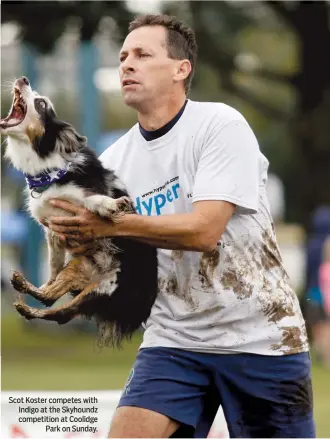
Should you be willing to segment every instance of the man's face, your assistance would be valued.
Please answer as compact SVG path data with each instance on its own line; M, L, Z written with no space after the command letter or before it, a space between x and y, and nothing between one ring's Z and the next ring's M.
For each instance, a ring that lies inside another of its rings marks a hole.
M161 26L144 26L131 32L126 38L120 53L120 76L123 96L126 104L134 108L138 109L148 102L156 101L162 96L170 94L174 83L173 79L180 61L171 59L168 56L166 41L167 32L165 28Z

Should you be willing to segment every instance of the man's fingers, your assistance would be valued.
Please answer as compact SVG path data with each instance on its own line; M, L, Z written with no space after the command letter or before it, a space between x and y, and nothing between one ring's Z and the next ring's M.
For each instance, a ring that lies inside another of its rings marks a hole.
M51 216L49 219L49 225L52 229L52 226L57 225L62 225L66 227L77 226L81 226L82 222L82 221L81 217L76 216L70 217L65 217Z
M64 234L56 233L55 231L56 236L58 236L58 237L66 248L67 250L71 252L71 251L74 247L71 246L70 243L72 241L78 242L82 244L90 240L90 238L82 236L83 235L72 233Z
M85 209L72 203L68 201L57 199L52 199L48 202L54 207L60 208L67 211L71 213L77 214L83 211Z
M69 240L82 241L82 242L86 241L86 238L83 238L81 235L72 233L73 234L69 234L66 236L66 240Z
M81 232L81 228L77 225L70 226L64 225L63 226L51 223L50 226L51 230L52 230L57 233L62 234L70 234L70 235L74 234L79 235Z

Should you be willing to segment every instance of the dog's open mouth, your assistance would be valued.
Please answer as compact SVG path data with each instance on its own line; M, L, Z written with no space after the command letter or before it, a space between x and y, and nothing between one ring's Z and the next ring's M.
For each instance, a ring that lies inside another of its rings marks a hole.
M14 90L14 98L12 106L9 115L5 118L0 120L0 127L4 129L16 126L20 124L24 120L26 113L27 109L27 105L25 101L21 95L19 88L15 87Z

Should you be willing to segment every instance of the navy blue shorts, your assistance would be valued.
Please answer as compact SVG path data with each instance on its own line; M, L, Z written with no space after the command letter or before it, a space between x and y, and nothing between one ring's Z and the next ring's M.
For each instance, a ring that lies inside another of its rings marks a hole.
M207 437L217 411L221 404L226 419L230 437L262 438L315 438L315 427L313 417L313 401L311 381L310 358L308 353L283 356L266 356L250 354L212 354L191 352L179 349L154 347L141 349L125 386L118 406L134 406L152 410L180 422L182 426L172 437Z

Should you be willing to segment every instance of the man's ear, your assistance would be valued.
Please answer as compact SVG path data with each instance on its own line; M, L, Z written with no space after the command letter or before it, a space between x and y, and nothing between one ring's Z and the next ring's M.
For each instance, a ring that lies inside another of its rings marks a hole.
M174 79L175 82L184 81L189 75L192 69L190 61L187 59L183 60L178 60L178 64L177 62L176 68L173 79Z

